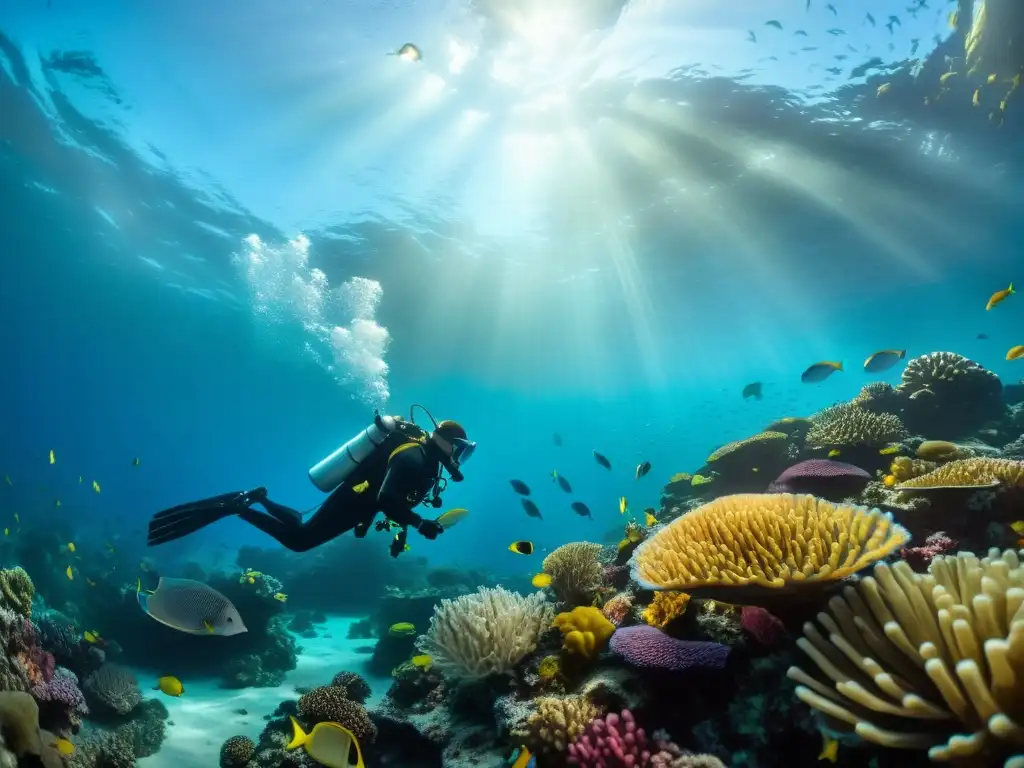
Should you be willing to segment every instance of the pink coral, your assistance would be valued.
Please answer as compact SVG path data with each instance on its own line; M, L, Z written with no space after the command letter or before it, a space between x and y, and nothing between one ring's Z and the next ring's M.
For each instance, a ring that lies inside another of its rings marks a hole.
M620 593L608 600L601 609L601 613L610 621L617 626L625 619L632 607L633 603L633 595L630 593Z
M637 726L630 710L623 710L621 715L611 713L603 718L596 718L589 723L584 732L568 746L567 763L585 768L643 768L649 764L651 756L644 730Z
M741 624L745 631L751 635L763 648L774 648L786 634L784 625L778 618L763 608L754 606L743 606L741 610Z
M53 655L41 648L38 643L36 628L29 619L24 619L21 640L23 650L17 653L16 658L31 685L47 684L53 679L56 665Z
M927 536L924 545L917 547L906 547L900 550L900 555L914 570L924 570L935 556L944 554L955 549L958 543L943 532L939 531Z

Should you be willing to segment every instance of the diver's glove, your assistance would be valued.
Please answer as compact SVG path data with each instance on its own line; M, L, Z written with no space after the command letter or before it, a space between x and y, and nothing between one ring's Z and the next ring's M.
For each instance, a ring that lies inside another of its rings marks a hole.
M435 520L424 519L416 526L419 533L429 540L433 540L436 539L438 535L444 531L443 526Z

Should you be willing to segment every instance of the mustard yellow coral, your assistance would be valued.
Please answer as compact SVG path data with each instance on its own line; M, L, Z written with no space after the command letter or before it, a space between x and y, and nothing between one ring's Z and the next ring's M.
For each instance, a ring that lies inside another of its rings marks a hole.
M1006 459L984 458L973 458L952 461L939 467L928 473L906 481L897 486L897 490L920 490L970 488L987 488L1001 486L1024 487L1024 462Z
M747 463L755 467L759 458L766 455L773 456L785 454L788 435L781 432L763 432L741 440L729 443L719 448L706 458L706 463L710 465L725 460Z
M656 592L652 602L643 610L641 617L646 623L660 629L665 627L670 622L684 613L690 598L689 593L672 591Z
M565 752L569 743L581 735L589 722L604 713L585 695L570 695L568 696L546 696L537 698L534 702L535 710L527 719L523 727L513 731L513 735L524 743L535 753L551 756L558 756Z
M890 474L894 477L897 482L904 482L911 479L928 473L937 468L939 464L921 459L914 459L905 456L895 457L890 467Z
M748 601L755 596L833 582L853 574L895 551L909 540L909 534L887 514L875 509L833 503L808 495L774 494L741 494L719 498L671 522L641 544L631 559L633 579L645 588L705 593L717 590L740 603L744 592L749 592Z
M602 549L601 545L589 542L573 542L558 547L546 556L542 564L542 571L552 577L551 588L559 601L573 605L591 604L602 579L602 566L597 557Z
M594 658L603 650L615 629L615 625L604 616L598 608L591 606L579 606L570 611L558 614L554 619L553 626L559 629L563 636L563 647L568 653L588 659Z

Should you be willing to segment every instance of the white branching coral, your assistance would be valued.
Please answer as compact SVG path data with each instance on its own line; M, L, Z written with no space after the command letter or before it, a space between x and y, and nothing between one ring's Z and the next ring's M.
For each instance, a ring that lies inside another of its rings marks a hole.
M551 627L554 609L541 591L525 597L500 587L482 588L476 592L453 599L445 599L436 607L428 631L417 639L417 648L432 657L434 667L448 678L470 680L510 671L525 656L535 650L541 634Z

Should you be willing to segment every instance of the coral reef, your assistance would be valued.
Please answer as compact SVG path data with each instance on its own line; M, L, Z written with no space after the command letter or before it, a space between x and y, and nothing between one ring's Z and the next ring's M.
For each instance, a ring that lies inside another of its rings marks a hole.
M97 712L107 712L122 717L129 714L141 701L141 692L137 680L130 670L115 663L106 663L84 680L83 689L88 701Z
M1024 461L987 458L973 458L952 461L938 467L930 472L904 481L897 486L898 490L984 489L1001 486L1008 487L1024 487Z
M611 650L635 667L678 672L694 669L720 668L724 666L729 655L729 647L720 643L679 640L650 625L636 625L617 629L611 639Z
M769 485L768 492L777 493L807 493L836 501L859 492L871 479L871 475L863 469L847 463L826 459L809 459L787 468Z
M729 443L719 448L706 458L706 464L716 474L715 483L729 492L743 492L763 490L768 478L775 476L791 461L796 452L791 452L790 438L785 432L761 432L742 440Z
M586 726L602 712L585 695L569 695L560 697L544 696L533 701L534 711L528 717L523 727L512 733L535 752L542 755L560 755L565 753L570 743L583 734Z
M648 624L659 629L663 629L671 622L683 615L690 600L690 594L683 592L664 591L655 593L653 600L641 613L641 618Z
M417 648L433 658L434 665L444 676L454 679L472 680L508 671L536 648L539 637L551 624L553 609L540 591L526 598L498 587L493 589L484 587L472 594L444 601L436 608L427 633L417 639Z
M349 699L345 688L336 686L322 686L313 689L302 695L298 701L298 712L301 717L314 724L326 721L339 723L350 731L364 744L370 745L376 737L376 729L360 703Z
M542 570L551 577L551 588L559 602L572 606L592 604L595 595L602 583L602 562L598 559L603 547L589 542L571 542L555 549L546 556L542 564Z
M806 441L807 445L821 448L866 445L875 446L899 441L909 436L907 429L896 415L868 410L853 402L836 404L811 416L812 426L807 434Z
M372 691L368 683L362 676L357 673L347 671L343 671L336 674L331 682L331 686L343 688L346 692L347 697L353 701L362 704L370 697Z
M784 494L753 494L721 497L661 528L638 548L632 559L633 579L648 589L731 594L730 601L753 602L767 593L805 589L847 577L894 552L908 540L907 532L888 515L879 511L828 502L815 497Z
M22 567L18 566L11 569L0 570L0 595L2 595L1 605L27 618L32 618L32 605L35 592L34 584L26 571Z
M563 638L563 649L569 654L585 659L592 659L603 650L615 629L615 625L605 617L595 606L579 606L570 611L557 614L552 625L561 631Z
M219 762L220 768L245 768L256 752L256 744L246 736L235 736L230 738L222 745Z
M990 421L1000 418L1004 409L1001 397L1002 386L997 376L972 360L952 352L934 352L910 360L905 367L897 392L904 397L903 419L909 429L933 439L955 440L969 435Z

